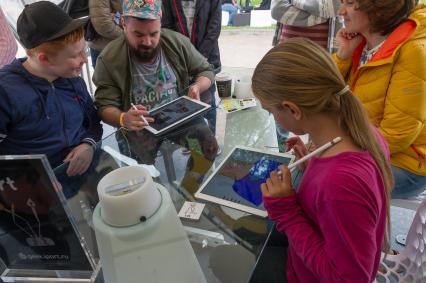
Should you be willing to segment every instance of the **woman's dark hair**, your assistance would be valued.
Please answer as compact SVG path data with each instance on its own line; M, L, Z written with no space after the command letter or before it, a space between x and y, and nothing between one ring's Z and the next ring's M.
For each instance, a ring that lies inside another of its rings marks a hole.
M357 9L363 12L367 13L370 22L371 32L380 32L382 35L386 35L390 33L403 21L411 14L414 8L417 4L417 0L373 0L375 1L367 0L356 0L357 5Z

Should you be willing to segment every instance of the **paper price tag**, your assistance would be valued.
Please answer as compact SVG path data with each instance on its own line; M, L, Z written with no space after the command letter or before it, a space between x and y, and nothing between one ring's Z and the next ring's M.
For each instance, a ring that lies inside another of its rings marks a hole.
M190 219L197 220L199 219L203 210L205 206L206 205L202 203L192 202L185 201L185 202L179 212L178 216L184 218Z

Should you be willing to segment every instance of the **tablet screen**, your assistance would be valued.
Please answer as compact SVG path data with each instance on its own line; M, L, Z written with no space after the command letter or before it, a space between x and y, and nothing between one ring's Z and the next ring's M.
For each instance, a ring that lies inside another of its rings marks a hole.
M196 197L208 200L239 209L248 212L264 216L266 215L265 209L263 205L262 194L259 186L266 181L269 176L271 171L277 171L280 164L288 165L294 160L294 156L286 154L274 153L241 147L236 147L226 158L218 168L202 186L197 193Z
M146 128L155 134L160 133L191 118L205 111L210 108L210 105L197 101L191 99L187 97L183 96L173 101L151 111L150 112L150 116L154 118L155 121Z

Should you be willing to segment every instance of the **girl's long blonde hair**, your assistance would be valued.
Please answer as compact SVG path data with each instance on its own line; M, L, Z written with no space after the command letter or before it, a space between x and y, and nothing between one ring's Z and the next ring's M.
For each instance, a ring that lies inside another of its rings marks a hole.
M352 94L348 87L342 95L337 94L346 88L346 83L330 55L321 47L308 39L302 38L291 38L270 50L256 67L252 81L252 88L255 95L265 104L272 106L279 106L283 100L291 101L300 107L303 112L308 114L327 113L338 117L340 127L347 132L357 146L371 154L381 172L386 192L387 218L387 228L384 241L384 250L388 251L389 219L389 204L390 194L393 187L393 177L390 164L383 152L372 130L363 106L356 96Z

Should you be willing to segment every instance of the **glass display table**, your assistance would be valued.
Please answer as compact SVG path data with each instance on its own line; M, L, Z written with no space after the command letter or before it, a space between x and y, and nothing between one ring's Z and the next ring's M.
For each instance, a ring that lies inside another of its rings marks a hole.
M90 151L81 155L93 155L92 162L86 173L80 176L67 177L68 164L64 164L54 170L76 222L85 242L95 258L99 258L93 229L92 214L98 201L96 192L97 184L104 175L120 167L145 163L155 177L152 179L167 189L178 213L185 201L195 201L194 194L202 183L235 145L241 145L264 149L276 147L275 125L273 118L258 106L253 108L223 115L225 130L222 134L223 140L219 142L223 152L217 156L218 143L210 131L204 119L200 118L194 120L166 135L158 138L144 131L140 133L129 132L124 129L120 129L100 141L94 153ZM206 201L206 205L199 220L180 219L207 282L249 282L263 248L273 225L266 219ZM96 282L102 282L101 275Z

